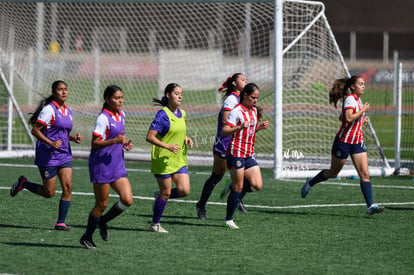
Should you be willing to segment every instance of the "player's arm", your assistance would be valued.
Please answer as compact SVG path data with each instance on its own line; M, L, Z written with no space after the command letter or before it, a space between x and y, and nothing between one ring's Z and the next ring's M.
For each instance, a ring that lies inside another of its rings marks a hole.
M237 132L245 128L249 127L250 122L249 121L245 121L243 122L239 125L233 125L226 121L226 122L223 127L221 134L223 136L228 136L232 135Z
M180 150L180 146L177 144L168 144L162 141L157 138L158 131L150 129L147 134L146 141L154 145L168 150L174 153L175 154Z
M369 103L365 103L363 107L362 107L360 111L354 113L354 109L353 108L349 108L345 109L345 115L344 113L345 121L348 123L350 123L358 119L362 116L363 116L365 112L369 110Z
M43 134L42 129L47 126L39 122L36 122L34 126L32 128L31 133L39 140L46 144L47 144L53 148L57 149L61 147L62 142L61 140L53 141L48 138Z
M112 139L103 140L101 135L94 133L92 136L92 140L91 145L93 149L98 149L115 144L126 144L126 139L124 135L121 135L121 134L116 137Z

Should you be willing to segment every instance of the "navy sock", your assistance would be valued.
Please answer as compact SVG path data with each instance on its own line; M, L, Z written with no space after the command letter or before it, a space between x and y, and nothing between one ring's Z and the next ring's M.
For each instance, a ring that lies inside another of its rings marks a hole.
M91 214L89 214L87 228L85 233L91 240L92 238L92 236L96 228L99 223L100 219L100 217L95 217Z
M314 177L309 181L309 185L312 186L313 186L318 183L324 181L328 179L326 178L325 178L324 174L324 170L321 171Z
M197 207L200 208L204 209L207 202L215 187L218 182L220 182L223 177L223 175L219 175L212 173L211 175L205 183L199 200L197 203Z
M234 213L239 203L240 199L240 193L237 192L232 189L228 198L227 203L227 207L226 220L232 220L234 215Z
M106 214L102 216L100 221L104 223L106 223L120 215L123 211L117 207L118 202L116 202Z
M65 221L67 214L69 210L71 201L61 200L60 199L59 207L59 211L57 223L65 223Z
M368 207L370 207L372 205L373 201L372 189L371 182L360 182L360 184L361 190L364 196L365 201Z
M42 187L42 185L41 185L27 181L22 184L23 188L24 188L28 190L33 193L38 194L38 189Z

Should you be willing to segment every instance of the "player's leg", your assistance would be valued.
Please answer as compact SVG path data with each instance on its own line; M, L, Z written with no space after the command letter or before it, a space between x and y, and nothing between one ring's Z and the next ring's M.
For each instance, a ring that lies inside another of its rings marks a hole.
M187 168L183 167L176 173L172 175L172 181L176 184L176 188L171 189L170 199L171 198L179 198L184 197L188 195L190 191L190 180Z
M87 227L85 232L80 239L80 243L89 249L96 249L96 246L93 241L93 235L100 221L103 212L106 208L109 200L109 196L110 186L109 184L94 183L93 186L95 197L95 204L88 217Z
M109 239L109 235L107 229L107 223L112 220L118 216L132 205L133 201L133 196L131 186L129 181L127 177L122 177L114 182L110 184L110 185L120 197L120 200L113 204L113 205L106 214L101 217L99 224L100 234L103 240L108 241Z
M150 230L154 232L167 233L168 233L168 231L161 227L160 222L161 219L167 203L170 196L171 195L172 179L170 175L167 177L163 175L159 175L158 177L157 175L157 182L160 190L159 194L155 199L155 201L153 207L153 215Z
M360 187L364 197L364 199L367 205L367 213L370 215L382 212L384 209L384 207L374 204L373 201L372 186L370 180L368 166L368 158L366 152L361 152L363 153L352 154L351 157L354 165L357 171L360 178Z
M244 176L245 169L244 166L244 161L242 161L242 165L238 167L231 165L230 174L233 185L227 200L227 205L225 221L225 226L231 229L238 229L239 227L233 222L234 213L240 201L240 195L243 190ZM234 158L230 157L230 162L235 162L238 161ZM240 158L237 159L240 160Z
M214 154L213 170L210 176L204 184L202 192L199 200L196 204L197 212L199 219L206 219L206 212L205 208L206 204L214 189L217 183L221 181L226 171L226 160L220 156L216 154Z
M62 194L61 199L59 203L59 207L58 218L55 227L56 230L60 230L67 231L71 229L66 226L65 222L70 206L71 202L72 186L72 166L70 162L58 168L57 176L58 176L61 186L62 190Z

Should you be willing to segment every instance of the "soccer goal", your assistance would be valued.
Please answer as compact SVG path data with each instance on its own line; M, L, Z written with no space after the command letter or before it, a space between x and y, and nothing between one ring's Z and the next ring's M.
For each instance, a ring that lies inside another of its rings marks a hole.
M29 112L33 112L41 98L50 94L51 83L59 78L68 83L69 95L68 104L74 111L74 132L82 133L83 143L72 147L75 156L84 157L89 154L91 133L95 118L103 105L102 92L108 84L117 84L124 90L127 135L136 147L125 155L128 160L149 160L151 146L144 140L149 125L158 108L152 105L152 98L162 96L164 87L171 81L182 85L184 92L183 108L187 111L188 136L193 137L195 148L189 152L189 164L211 165L217 115L222 100L216 90L226 78L236 72L243 72L250 81L258 84L261 91L259 103L265 110L264 119L270 122L269 130L259 132L255 148L260 166L274 169L275 178L311 176L318 170L329 166L331 145L335 134L339 127L339 112L328 104L328 91L334 80L350 75L325 16L323 3L307 1L226 0L205 2L197 0L175 1L162 0L146 1L136 0L122 3L90 1L61 2L0 2L0 64L2 83L0 94L1 113L0 156L14 157L33 154L33 140L27 123ZM366 127L365 134L372 174L385 175L389 166L383 155L373 127ZM356 174L350 164L342 174Z

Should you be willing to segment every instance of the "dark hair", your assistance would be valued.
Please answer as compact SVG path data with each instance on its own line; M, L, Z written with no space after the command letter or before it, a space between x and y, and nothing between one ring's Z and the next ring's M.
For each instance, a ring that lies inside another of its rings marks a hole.
M354 75L349 78L343 78L335 80L331 89L329 93L329 101L330 105L332 103L335 107L336 109L338 101L342 100L343 101L348 94L348 89L351 89L351 86L355 84L356 80L362 77L358 75Z
M244 100L245 96L251 95L253 93L257 90L259 90L259 88L257 84L253 83L248 83L243 89L240 94L240 102L242 102ZM256 106L258 120L260 120L263 116L263 108L259 106Z
M233 85L233 82L237 80L237 79L240 75L244 75L241 73L236 73L228 77L227 79L218 90L219 93L225 93L222 99L223 103L225 99L235 90L236 86Z
M167 106L168 104L168 99L166 95L169 94L171 94L173 90L177 87L181 87L179 84L175 83L169 83L166 87L164 91L164 95L161 99L153 98L152 102L153 102L157 103L154 105L163 106Z
M37 107L35 111L29 119L29 124L33 126L34 124L35 126L38 117L43 107L47 105L54 100L54 94L56 93L58 85L62 83L66 85L67 87L67 84L62 80L56 80L58 81L54 81L51 86L51 90L52 94L48 97L46 98L44 97L40 102Z
M106 108L108 108L108 103L106 101L107 98L111 98L113 94L117 92L117 91L121 91L122 93L122 89L119 86L115 85L108 85L104 91L103 96L103 97L105 101L103 105L102 110Z

